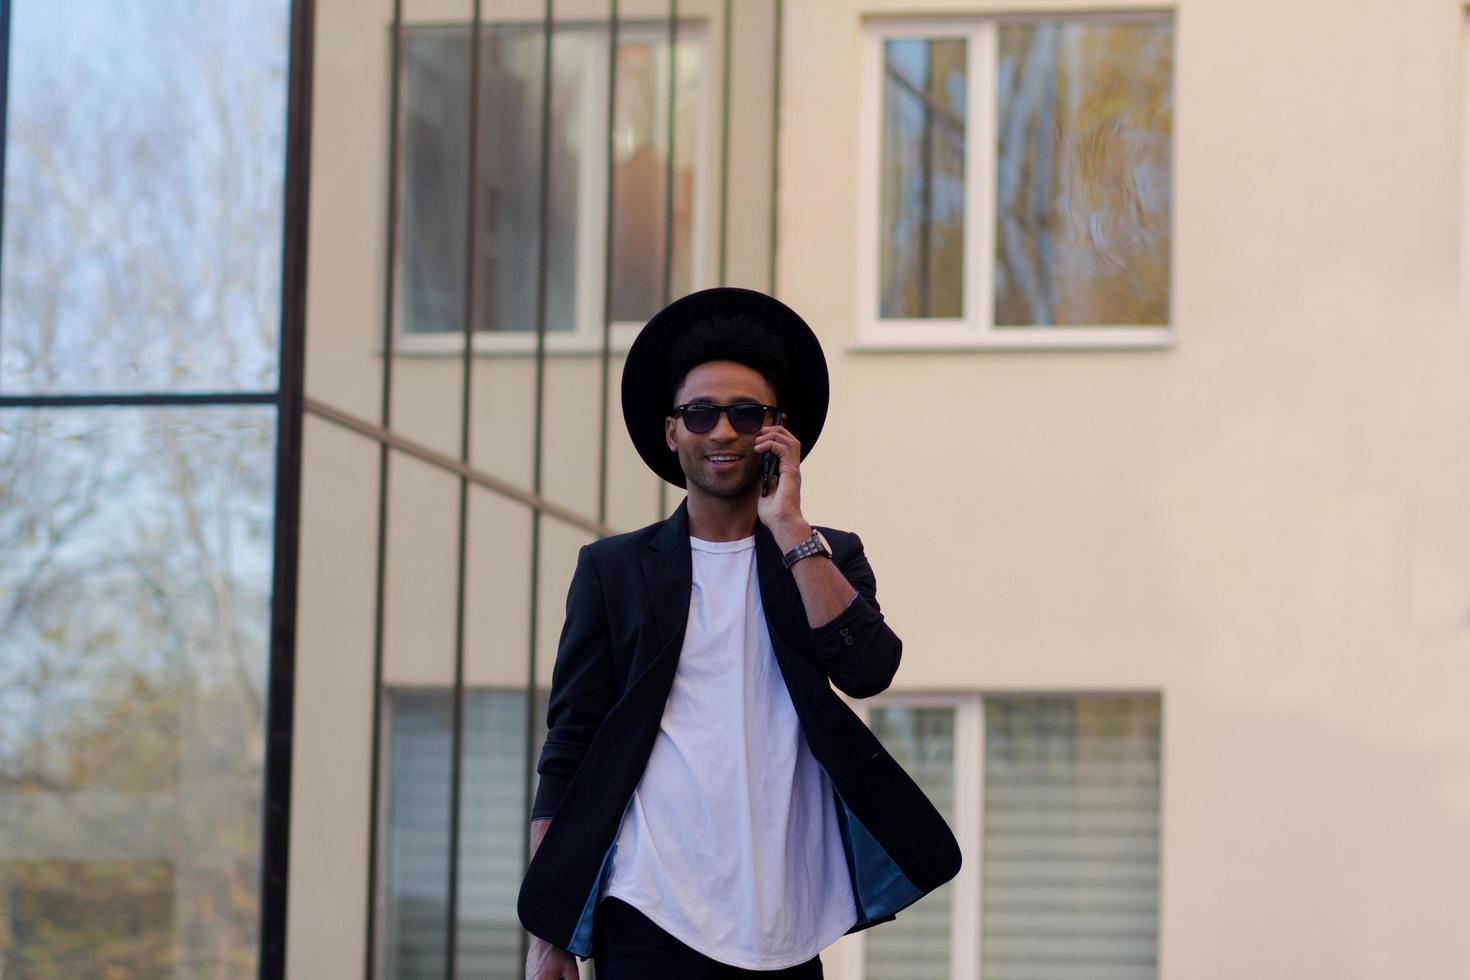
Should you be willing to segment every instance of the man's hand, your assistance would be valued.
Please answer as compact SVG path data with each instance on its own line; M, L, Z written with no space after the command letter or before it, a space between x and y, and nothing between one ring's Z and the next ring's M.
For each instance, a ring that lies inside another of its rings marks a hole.
M783 550L788 550L811 533L801 513L800 441L783 426L774 425L761 428L753 446L756 453L774 453L779 461L777 469L773 472L770 490L767 496L757 498L758 519L770 529ZM796 540L786 544L794 535Z
M574 955L554 946L538 937L532 936L528 953L525 976L526 980L579 980L579 972Z
M529 944L525 975L526 980L579 980L579 972L574 955L532 934ZM530 854L534 856L551 825L550 817L530 821Z

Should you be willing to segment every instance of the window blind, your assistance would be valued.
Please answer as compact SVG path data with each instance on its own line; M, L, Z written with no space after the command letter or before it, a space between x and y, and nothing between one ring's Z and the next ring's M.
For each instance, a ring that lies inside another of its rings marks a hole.
M1157 975L1160 803L1160 701L1157 695L1088 697L986 697L982 880L981 962L983 980L1153 980Z

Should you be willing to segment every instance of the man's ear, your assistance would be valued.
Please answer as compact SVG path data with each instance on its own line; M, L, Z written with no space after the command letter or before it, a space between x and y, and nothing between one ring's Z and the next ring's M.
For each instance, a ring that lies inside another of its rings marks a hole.
M677 451L677 444L675 436L676 419L667 415L665 418L665 439L666 445L670 451Z

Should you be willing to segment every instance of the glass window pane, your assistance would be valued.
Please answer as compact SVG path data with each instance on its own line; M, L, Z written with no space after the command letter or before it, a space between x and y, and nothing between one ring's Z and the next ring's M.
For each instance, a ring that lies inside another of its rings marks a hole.
M384 928L380 931L382 976L395 980L440 980L444 972L449 870L449 818L452 730L452 693L436 688L388 691L390 728L386 781L388 822L382 859L384 870ZM464 703L457 972L461 977L512 976L524 967L520 949L522 929L514 907L524 869L521 858L529 808L524 796L526 698L521 689L466 690ZM547 690L536 691L536 746L544 739Z
M1171 20L1088 20L1002 25L999 29L996 247L994 321L997 326L1166 325L1169 315L1173 34Z
M400 313L403 330L415 333L455 333L463 329L468 146L469 27L410 28L405 37L403 142L404 186ZM539 277L543 33L539 26L487 26L482 46L475 314L477 331L534 331ZM599 213L606 187L606 79L607 35L605 25L554 28L548 216L547 328L552 331L601 330L604 229ZM663 305L666 174L669 160L668 101L669 48L664 31L620 25L617 104L614 123L612 301L613 319L643 321ZM682 36L677 42L674 126L673 250L669 295L678 296L692 289L695 191L703 77L703 40Z
M611 318L615 321L644 322L664 305L666 196L669 156L669 49L666 32L619 28L617 93L613 141L614 166ZM674 116L672 218L673 255L669 265L669 297L677 297L693 290L692 246L695 240L694 205L704 66L703 41L685 35L689 29L681 23L674 50L675 92Z
M880 265L880 315L884 318L959 317L963 315L965 186L966 44L964 40L893 39L885 42L881 182Z
M950 959L952 888L939 888L899 914L898 919L865 932L865 980L950 980ZM914 707L893 705L873 707L869 725L886 748L915 781L952 827L954 823L955 770L955 713L953 707Z
M416 333L462 332L465 295L468 147L469 29L449 27L420 27L405 30L402 52L402 149L403 159L398 301L403 330Z
M982 975L988 980L1046 977L1058 980L1153 980L1157 975L1160 802L1160 700L1157 695L1085 697L987 697L982 872Z
M172 976L252 977L256 974L266 685L273 540L275 410L248 408L6 410L0 413L0 726L0 889L6 911L1 933L6 975L37 977Z
M6 394L273 389L276 385L283 199L287 2L241 4L214 0L153 0L147 3L61 0L13 4L0 275L0 387Z

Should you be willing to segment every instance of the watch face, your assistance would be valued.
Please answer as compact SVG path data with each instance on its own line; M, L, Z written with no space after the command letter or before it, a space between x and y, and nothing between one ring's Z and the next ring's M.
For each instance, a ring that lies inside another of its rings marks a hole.
M822 552L829 556L833 553L825 537L821 532L814 529L814 534L820 546Z

